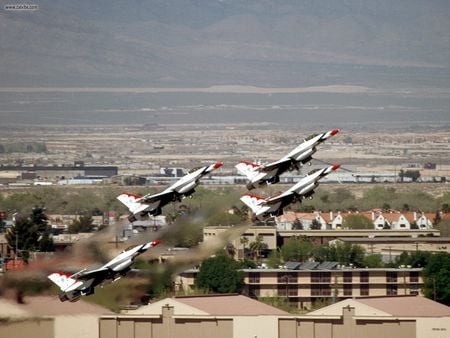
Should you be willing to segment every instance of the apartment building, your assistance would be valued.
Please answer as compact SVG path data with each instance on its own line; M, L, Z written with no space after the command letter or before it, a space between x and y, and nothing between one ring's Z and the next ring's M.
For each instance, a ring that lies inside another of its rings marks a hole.
M274 226L251 226L239 237L230 242L236 250L236 258L244 258L244 249L248 249L250 243L256 240L257 236L260 236L268 251L275 250L291 238L300 236L309 238L316 244L326 244L336 239L367 238L392 238L391 247L396 239L407 238L413 238L417 243L421 243L427 238L440 236L439 230L435 229L399 230L393 230L389 229L385 230L366 229L320 230L282 230L278 229ZM203 240L206 242L233 228L228 226L211 226L203 228ZM242 241L245 237L246 241Z
M303 263L293 262L288 262L283 269L244 269L245 276L244 281L245 285L244 292L253 297L285 297L290 304L303 309L308 309L318 302L329 302L349 298L375 296L420 295L423 284L420 268L406 268L376 269L343 267L334 262L307 262ZM192 269L179 274L175 282L177 287L188 292L193 287L198 270Z

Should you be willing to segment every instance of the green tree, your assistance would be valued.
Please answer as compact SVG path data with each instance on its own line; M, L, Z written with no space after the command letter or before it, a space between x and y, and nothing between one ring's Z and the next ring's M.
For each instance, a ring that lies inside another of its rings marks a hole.
M364 260L365 250L361 246L354 244L337 242L335 245L336 249L337 261L341 264L347 265L352 264L357 267L361 267L364 266Z
M278 268L281 264L282 266L283 262L281 254L279 250L272 250L269 255L266 262L268 267L273 268Z
M394 265L395 266L402 266L400 265L410 266L413 268L420 268L425 267L428 263L432 254L430 252L420 251L415 251L417 252L412 252L410 253L406 252L402 252L396 259Z
M300 219L296 218L292 224L292 229L295 230L303 230L303 225Z
M320 262L327 261L336 261L341 264L346 265L352 264L357 267L361 267L365 266L364 264L365 254L365 250L361 246L352 244L344 242L339 241L335 243L330 245L324 245L317 247L314 251L314 258Z
M249 244L249 249L252 254L254 260L260 261L259 260L261 256L261 251L265 249L267 249L267 244L263 242L263 239L261 235L257 235L254 241Z
M368 254L370 255L366 255L363 260L363 266L370 268L380 268L384 267L384 265L381 254Z
M343 225L345 228L354 229L373 229L374 225L371 220L364 216L359 214L351 214L353 215L348 215L344 220Z
M34 251L38 246L39 235L35 226L31 222L29 218L20 215L16 215L16 218L14 224L7 232L5 236L9 246L17 255L21 257L26 261L28 260L30 251Z
M38 250L42 252L53 252L54 250L54 244L53 239L51 235L51 233L49 229L47 229L41 236L39 240L39 243Z
M328 261L336 261L337 259L336 251L336 247L332 245L331 245L326 244L315 247L312 254L315 261L321 262Z
M450 254L446 253L439 253L430 256L428 263L423 270L424 282L424 293L427 298L433 299L450 307Z
M241 291L244 284L244 274L242 270L240 272L238 263L231 258L222 253L221 253L216 256L208 259L203 262L200 268L195 281L195 285L197 288L206 289L213 292L222 293L237 293Z
M310 229L313 230L320 230L321 228L321 224L317 219L313 219L311 223Z
M94 228L92 216L89 214L84 214L79 217L79 219L75 219L69 227L68 231L70 232L68 233L78 233L82 232L83 233L92 232Z
M249 240L246 236L241 236L240 239L240 244L242 244L243 250L243 256L245 260L246 254L246 245L248 244Z
M37 206L33 208L31 213L30 218L31 223L35 225L37 230L39 233L43 233L47 231L49 226L48 222L48 218L46 214L45 213L45 208Z
M281 256L285 262L290 261L294 261L303 262L307 260L312 255L313 247L313 243L309 239L296 237L292 237L282 246L281 251Z

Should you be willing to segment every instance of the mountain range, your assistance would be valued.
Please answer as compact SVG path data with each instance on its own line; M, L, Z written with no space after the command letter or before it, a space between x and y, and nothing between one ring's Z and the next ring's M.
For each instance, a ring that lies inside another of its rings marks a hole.
M250 85L264 87L294 87L342 84L375 87L411 87L418 86L448 88L450 84L450 2L446 0L285 0L131 0L125 1L107 0L37 0L38 11L7 11L5 5L15 2L1 0L0 13L0 87L66 86L91 87L206 87L214 85Z

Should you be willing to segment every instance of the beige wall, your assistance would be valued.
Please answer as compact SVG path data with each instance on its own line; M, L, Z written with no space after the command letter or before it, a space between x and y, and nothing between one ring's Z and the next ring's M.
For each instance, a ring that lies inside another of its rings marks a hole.
M77 315L73 316L59 316L55 317L55 338L99 338L98 329L98 322L99 316L95 315Z
M29 337L44 338L50 338L54 337L54 320L51 318L41 318L37 319L31 319L4 321L0 321L0 338L25 338Z
M163 307L163 311L162 316L148 316L144 315L138 316L130 316L122 315L101 317L99 326L100 338L175 338L173 337L194 338L210 337L217 338L229 338L233 337L233 318L219 318L199 315L195 316L173 316L173 307Z
M272 338L277 337L278 333L277 331L278 325L278 317L274 316L241 316L239 317L234 317L233 320L234 325L233 332L233 337L238 338L243 337L247 337L268 338Z
M450 338L450 317L443 317L439 318L417 318L417 334L416 338Z
M386 337L405 338L412 338L416 337L416 324L415 320L403 320L388 318L379 318L375 317L362 319L354 316L354 308L343 308L343 317L339 318L325 316L312 318L298 317L287 318L279 320L279 337L286 338L347 338L351 337L374 338Z

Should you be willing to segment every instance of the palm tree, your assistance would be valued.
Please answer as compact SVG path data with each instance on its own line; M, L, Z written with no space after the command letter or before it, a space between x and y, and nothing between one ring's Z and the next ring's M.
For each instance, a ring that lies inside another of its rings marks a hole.
M255 241L251 242L249 246L250 250L252 253L253 259L259 261L261 254L261 250L267 248L267 244L263 242L262 236L261 235L257 235L255 239Z
M247 237L243 236L240 237L240 242L243 246L243 257L245 260L246 254L245 256L246 245L249 241Z

